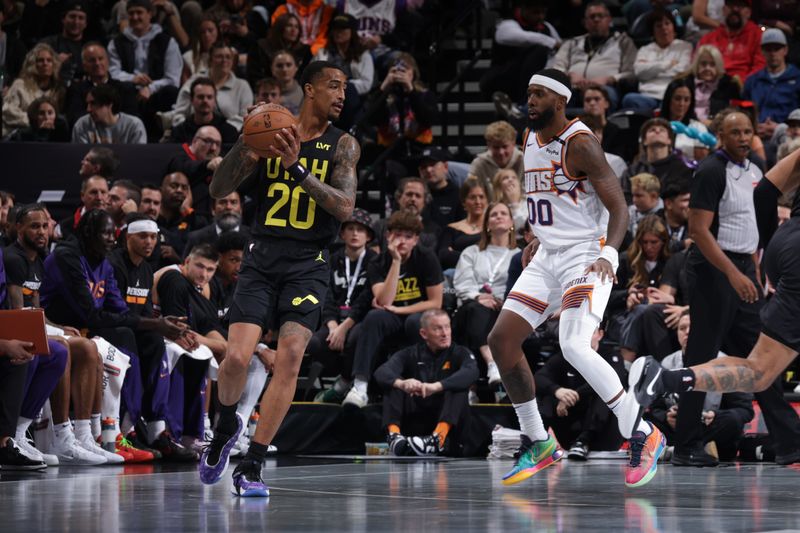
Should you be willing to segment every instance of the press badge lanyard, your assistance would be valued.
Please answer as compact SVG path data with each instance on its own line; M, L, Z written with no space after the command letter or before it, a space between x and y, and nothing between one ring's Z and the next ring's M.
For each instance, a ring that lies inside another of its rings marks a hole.
M366 249L361 252L358 258L352 278L350 275L350 258L345 254L345 278L347 285L347 293L344 307L350 307L351 296L357 284L359 275L364 257L366 253Z

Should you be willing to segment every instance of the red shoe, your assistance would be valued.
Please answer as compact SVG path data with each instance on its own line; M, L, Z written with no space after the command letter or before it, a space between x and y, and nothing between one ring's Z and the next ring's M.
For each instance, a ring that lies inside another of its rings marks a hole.
M130 455L131 459L125 462L138 463L150 462L154 460L154 455L151 453L134 447L126 438L119 434L116 439L117 453L126 453Z
M96 440L100 444L103 449L112 453L115 453L123 457L125 463L129 463L133 462L133 456L132 454L120 449L115 443L103 443L102 439L99 435Z

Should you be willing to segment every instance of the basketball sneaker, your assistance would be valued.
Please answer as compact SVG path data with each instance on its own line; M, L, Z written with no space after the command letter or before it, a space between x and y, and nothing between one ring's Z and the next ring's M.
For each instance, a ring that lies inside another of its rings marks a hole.
M106 457L90 450L86 450L79 444L71 430L66 432L63 440L55 437L50 451L59 458L59 465L86 466L94 466L108 463Z
M140 449L134 446L133 443L121 434L118 434L116 438L116 448L115 453L118 453L122 455L126 458L126 463L139 463L150 462L154 460L154 454L148 451Z
M421 436L413 436L408 439L409 446L415 455L419 456L435 456L441 454L441 442L439 437L436 433L431 435Z
M89 435L88 437L81 438L76 436L76 442L84 449L105 458L107 464L121 464L125 462L125 458L117 453L107 451Z
M628 442L630 458L625 474L625 484L629 487L639 487L645 485L653 478L657 471L657 462L666 449L666 439L662 432L652 424L648 423L652 431L647 437L642 431L634 431Z
M269 497L269 490L261 478L261 463L256 461L245 459L238 464L233 474L233 494L242 497Z
M665 394L665 390L662 380L664 369L652 356L638 357L632 364L629 374L629 389L623 401L621 411L618 416L620 432L624 435L632 435L638 427L644 410L657 398Z
M563 450L559 449L554 437L549 434L547 440L533 441L526 435L522 433L521 438L521 445L514 457L516 460L516 464L502 479L503 485L511 485L516 484L529 478L540 471L550 466L560 460L564 454Z
M200 458L199 472L201 481L205 484L213 484L218 482L224 474L230 461L230 454L231 450L237 441L243 429L244 421L238 413L235 416L237 425L236 429L232 435L224 434L218 431L214 431L214 436L209 445L203 451Z
M353 386L347 394L342 402L343 406L351 405L356 407L361 408L365 407L368 403L369 399L367 393L362 393L358 391Z
M189 448L185 447L180 443L175 440L169 432L165 430L159 434L159 436L150 445L161 453L163 459L167 461L180 462L194 462L198 460L198 456L194 451Z
M33 441L25 436L17 435L15 442L17 448L23 455L36 462L43 462L48 466L58 466L59 464L58 457L52 454L42 452L42 451L36 448Z
M26 456L21 452L12 438L8 438L5 445L0 448L0 471L27 470L27 471L36 470L42 470L48 467L43 461L34 460Z

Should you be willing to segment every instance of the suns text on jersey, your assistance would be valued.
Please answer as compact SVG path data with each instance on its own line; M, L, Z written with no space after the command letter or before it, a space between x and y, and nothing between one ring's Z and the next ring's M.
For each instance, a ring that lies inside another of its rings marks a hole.
M525 191L527 194L539 192L555 192L556 189L553 183L554 168L544 168L540 169L536 169L526 170L524 174L524 179Z

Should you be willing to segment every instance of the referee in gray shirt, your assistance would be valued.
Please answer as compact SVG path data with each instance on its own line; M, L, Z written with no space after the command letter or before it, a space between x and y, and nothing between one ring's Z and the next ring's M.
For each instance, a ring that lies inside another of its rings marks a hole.
M687 262L692 327L689 335L684 362L686 367L710 361L720 350L729 355L747 357L756 342L761 326L759 312L763 304L763 290L759 277L757 251L759 240L753 196L754 190L763 176L761 170L748 159L753 133L753 124L742 112L727 110L718 131L721 148L706 158L699 166L692 182L689 219L689 233L695 244L690 250ZM717 460L703 451L702 436L702 410L705 392L692 392L681 395L676 428L676 445L672 463L677 466L716 466ZM797 425L790 422L798 418L783 398L780 384L778 380L773 387L757 395L772 439L785 441L797 439Z

